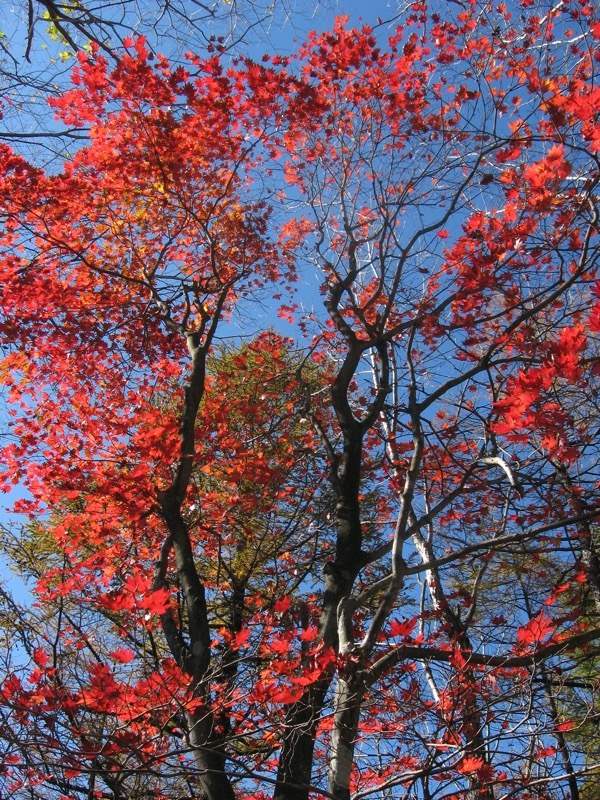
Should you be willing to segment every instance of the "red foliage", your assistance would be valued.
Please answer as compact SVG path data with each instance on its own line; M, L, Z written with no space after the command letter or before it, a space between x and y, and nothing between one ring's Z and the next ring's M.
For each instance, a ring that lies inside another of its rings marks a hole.
M32 570L40 610L34 637L19 631L31 663L5 677L0 702L13 724L32 734L39 763L56 748L56 773L6 761L15 788L42 783L83 797L84 775L136 797L139 774L155 798L187 792L227 800L241 774L239 796L250 798L264 774L308 798L311 774L335 797L392 789L461 797L468 791L486 800L496 780L518 795L535 745L549 784L561 771L549 757L566 749L557 736L576 724L561 722L530 673L575 668L577 653L597 637L580 608L590 598L600 607L592 522L597 517L598 235L598 25L588 3L559 3L543 19L525 2L499 6L492 21L473 4L457 3L447 18L415 2L387 43L368 25L356 30L340 17L331 31L312 34L294 57L230 61L211 50L177 67L132 38L113 68L98 50L79 55L71 89L50 103L63 124L89 130L89 140L59 169L47 172L0 145L3 375L7 388L12 439L3 447L2 487L25 486L29 496L17 507L35 523L27 536L49 562Z

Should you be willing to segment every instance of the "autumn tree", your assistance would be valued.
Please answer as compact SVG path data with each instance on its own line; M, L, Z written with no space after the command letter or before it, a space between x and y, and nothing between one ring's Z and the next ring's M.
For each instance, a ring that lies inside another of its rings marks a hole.
M207 372L212 391L202 408L212 425L199 435L198 476L203 488L202 505L189 502L187 523L205 543L197 561L209 584L219 586L219 592L208 593L207 608L213 633L221 639L213 658L213 670L217 662L222 692L227 692L239 666L240 646L245 642L244 623L276 592L304 602L297 590L316 560L314 527L325 517L322 487L313 475L319 468L311 456L311 432L307 425L298 425L296 412L305 402L290 342L268 331L240 348L222 348L208 361ZM95 659L100 641L113 662L128 673L128 681L152 695L154 725L161 721L169 735L163 739L161 775L170 796L198 790L197 777L180 772L181 732L172 718L174 697L161 680L148 681L147 671L132 672L134 659L144 663L150 657L157 669L169 651L148 625L142 632L130 624L134 614L151 612L164 606L164 592L155 592L153 602L131 600L140 586L125 565L114 564L107 576L108 595L103 603L82 603L60 590L71 565L69 554L51 535L56 526L78 510L78 498L57 505L49 521L32 523L16 533L4 531L3 551L18 574L46 587L44 606L37 611L4 595L3 630L19 640L22 650L5 669L10 673L25 655L40 666L50 666L45 647L62 684L78 680L78 670ZM65 704L52 710L52 736L39 732L34 741L20 719L12 720L6 758L16 754L33 769L54 768L51 784L58 790L86 793L101 782L119 797L141 796L155 791L156 777L145 762L156 755L157 735L133 742L131 729L123 738L110 716ZM180 620L187 615L177 576L162 573L158 562L154 586L172 591L172 612ZM98 739L119 741L119 751L107 745L96 755L92 774L77 769L80 748L100 747ZM237 736L239 752L270 749L267 730ZM158 710L160 691L172 710L166 717ZM172 398L167 394L155 402L168 405ZM277 484L277 491L264 492L264 487ZM304 625L308 628L308 612L303 612ZM87 544L88 556L98 548ZM16 656L12 647L6 647L7 655ZM239 402L245 413L241 416L235 402Z
M306 26L316 9L331 9L329 0L317 2L242 0L210 0L206 3L199 0L115 0L108 2L93 0L17 0L0 8L0 141L7 141L39 163L46 164L73 151L87 134L81 127L57 124L47 112L46 97L57 95L69 86L68 77L78 52L89 52L91 45L97 46L112 65L116 64L124 39L133 36L144 36L149 50L169 54L172 63L182 60L185 52L205 48L210 42L222 51L241 55L260 42L268 42L275 31Z
M597 724L599 610L597 388L600 315L597 236L600 130L599 19L587 0L551 4L523 2L450 4L443 13L412 3L390 35L340 19L332 31L311 35L295 56L231 61L212 47L178 66L150 52L143 39L126 39L115 66L96 47L79 55L71 90L51 102L62 124L89 132L89 141L58 170L42 170L4 145L1 185L3 369L12 433L3 451L3 485L26 487L28 494L16 507L42 539L52 557L28 570L36 579L36 607L30 611L6 594L4 618L19 636L2 688L5 793L23 797L306 798L583 798L600 765L576 733Z

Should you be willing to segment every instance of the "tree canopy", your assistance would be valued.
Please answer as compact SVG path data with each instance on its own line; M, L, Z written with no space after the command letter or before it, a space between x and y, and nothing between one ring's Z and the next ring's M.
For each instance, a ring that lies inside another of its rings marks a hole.
M271 53L257 60L215 38L181 58L162 54L132 30L109 53L97 36L77 52L71 87L48 98L59 124L82 135L73 153L45 168L10 141L0 145L0 327L6 420L0 483L22 494L2 535L3 552L34 598L1 591L0 620L6 643L0 698L1 792L16 798L275 800L394 798L410 800L597 799L600 581L598 403L599 348L600 16L589 0L472 2L406 4L392 25L338 18L331 30L311 33L292 55Z

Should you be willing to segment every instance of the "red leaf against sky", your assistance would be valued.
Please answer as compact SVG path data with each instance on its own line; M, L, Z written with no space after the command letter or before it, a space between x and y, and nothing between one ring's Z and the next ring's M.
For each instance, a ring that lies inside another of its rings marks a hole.
M547 615L542 610L527 623L517 629L517 641L522 645L536 646L540 644L550 636L555 630L555 622Z
M467 774L472 773L477 771L483 767L484 763L483 758L474 756L467 756L463 758L457 767L457 771L463 774Z
M136 657L133 651L125 647L122 647L115 651L113 651L108 654L110 658L120 663L129 663Z
M400 636L401 637L407 637L411 635L417 624L417 618L416 617L406 620L392 620L389 625L389 635L392 637Z

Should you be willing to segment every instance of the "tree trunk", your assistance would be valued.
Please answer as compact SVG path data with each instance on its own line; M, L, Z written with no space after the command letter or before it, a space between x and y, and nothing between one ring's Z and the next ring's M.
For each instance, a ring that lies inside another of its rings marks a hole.
M200 772L200 782L208 800L235 800L235 794L225 770L226 759L223 751L214 740L212 729L211 731L213 716L211 711L206 715L186 715L189 728L189 740L194 752L194 760Z
M302 698L290 707L286 716L286 730L278 766L277 777L273 800L308 800L311 778L316 732L326 694L331 681L330 675L309 688Z
M354 758L354 753L359 721L362 698L362 692L356 688L356 680L340 677L336 688L334 726L332 736L331 753L329 767L329 791L335 800L350 800L350 782Z

